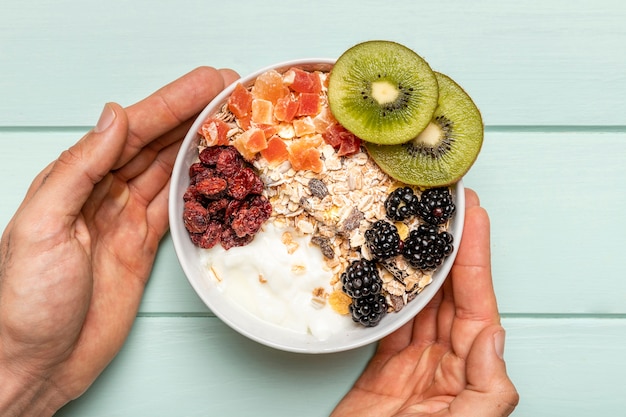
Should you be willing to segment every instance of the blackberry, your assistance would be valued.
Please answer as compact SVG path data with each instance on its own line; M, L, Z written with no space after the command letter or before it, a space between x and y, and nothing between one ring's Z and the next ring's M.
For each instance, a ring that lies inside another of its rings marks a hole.
M455 213L455 206L448 188L444 187L442 188L434 188L426 190L422 193L421 198L416 209L418 216L428 223L435 225L443 224Z
M382 282L376 265L371 261L364 259L360 259L352 262L345 271L341 274L341 280L343 287L343 292L354 299L366 297L373 294L379 294L382 290Z
M384 295L380 294L373 294L366 297L353 299L353 301L349 308L353 321L358 323L366 327L372 327L377 326L387 312L387 303Z
M367 244L373 256L378 260L384 260L401 254L402 243L396 226L384 220L378 220L364 234Z
M432 270L438 267L443 261L453 250L453 236L447 232L439 232L437 226L431 225L421 225L416 229L412 230L405 241L402 256L415 268L425 270Z
M387 217L392 220L397 221L402 221L415 215L419 201L418 197L416 196L411 188L409 186L398 188L391 192L385 201L385 208Z

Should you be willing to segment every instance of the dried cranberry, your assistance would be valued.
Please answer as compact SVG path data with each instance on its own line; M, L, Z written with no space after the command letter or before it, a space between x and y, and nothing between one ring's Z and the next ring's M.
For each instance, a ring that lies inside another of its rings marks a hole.
M185 203L183 211L183 218L184 224L187 230L191 233L203 233L207 229L208 225L208 221L207 210L199 203L195 201L189 201Z
M245 207L246 203L242 200L230 200L225 210L224 217L224 223L226 224L230 224L235 214L241 209Z
M249 194L253 194L258 195L262 194L265 187L265 184L261 178L257 175L255 175L255 178L253 183L250 189Z
M272 206L266 197L262 196L265 185L259 176L245 161L239 152L232 146L214 146L203 149L200 153L200 162L192 164L189 170L190 184L183 197L185 203L184 214L186 227L194 244L202 248L210 248L219 243L226 249L248 244L264 223L272 214Z
M200 248L209 249L220 243L221 237L223 230L223 226L220 222L216 221L212 221L208 223L207 228L204 233L192 234L191 239L194 244Z
M197 175L201 172L205 171L207 169L202 163L198 162L194 163L190 166L189 171L190 183L196 182L195 181L195 179Z
M200 171L198 171L194 177L190 182L190 184L194 185L206 179L211 178L218 176L215 170L211 168L204 167L204 169Z
M228 179L228 194L235 199L240 200L244 199L251 191L257 183L257 175L249 166L241 169L234 175Z
M268 217L262 207L254 206L253 207L245 208L238 211L233 217L231 224L231 226L237 236L241 238L247 235L253 235L257 233L265 221Z
M208 147L202 150L199 154L199 158L201 162L205 165L210 167L214 167L217 163L220 154L224 150L225 146L211 146L213 147Z
M249 207L257 207L261 209L263 214L267 218L271 217L272 212L272 208L271 204L268 199L264 196L260 195L255 195L249 199Z
M227 250L233 247L244 246L251 242L255 235L246 235L242 237L238 237L235 232L231 227L225 227L222 232L220 238L220 242L223 248Z
M233 146L229 146L224 148L217 158L216 164L216 168L217 172L226 177L231 177L244 166L244 160L240 153Z
M222 199L214 200L210 201L207 205L207 211L209 217L219 219L223 221L224 216L224 212L229 203L229 200L225 198L220 198Z
M191 201L202 202L203 196L198 191L195 185L190 185L186 190L183 196L183 200L184 202Z
M196 184L197 192L209 198L216 198L220 196L223 191L227 189L227 181L222 178L215 177L211 177L202 180Z

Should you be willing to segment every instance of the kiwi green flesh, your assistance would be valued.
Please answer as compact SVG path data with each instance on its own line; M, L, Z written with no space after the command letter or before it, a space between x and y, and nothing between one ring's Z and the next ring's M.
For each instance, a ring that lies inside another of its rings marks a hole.
M397 144L409 141L427 126L437 105L438 89L435 74L425 60L415 52L404 46L391 41L369 41L354 46L342 54L336 62L329 76L328 97L330 110L336 119L347 129L366 142L385 144Z
M382 170L392 177L404 183L426 188L450 185L459 181L468 171L474 163L482 147L484 128L481 114L472 100L462 88L449 77L440 73L436 73L439 87L439 104L428 127L411 141L400 145L389 145L365 144L367 151Z

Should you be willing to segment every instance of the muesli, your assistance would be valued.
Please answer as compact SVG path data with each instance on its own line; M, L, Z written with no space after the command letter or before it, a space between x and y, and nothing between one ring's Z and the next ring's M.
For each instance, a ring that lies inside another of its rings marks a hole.
M199 159L190 169L190 183L185 198L184 221L194 244L209 251L220 245L224 250L235 251L251 243L256 234L270 227L279 231L280 243L291 254L307 243L320 253L328 281L311 290L309 303L317 307L330 306L336 314L351 316L354 322L367 326L376 326L385 314L399 311L431 283L433 272L452 251L454 238L448 233L449 220L454 216L455 206L448 186L423 190L395 180L385 173L368 154L360 139L341 126L333 116L328 105L328 71L290 68L282 74L271 69L258 77L251 87L238 84L221 110L207 119L200 129ZM258 276L258 281L265 285L272 277ZM298 274L297 265L292 272Z

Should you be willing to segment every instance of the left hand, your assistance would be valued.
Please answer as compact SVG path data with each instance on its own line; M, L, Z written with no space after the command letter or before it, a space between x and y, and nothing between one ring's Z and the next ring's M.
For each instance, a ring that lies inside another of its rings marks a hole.
M0 385L13 393L12 415L49 415L85 391L119 351L131 328L161 240L168 228L168 193L171 171L181 141L197 113L228 84L238 77L234 71L200 67L125 110L116 104L107 104L97 126L46 168L36 177L19 208L4 232L0 246ZM28 391L30 396L19 396L20 389Z

